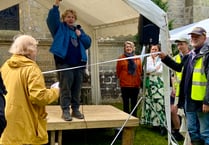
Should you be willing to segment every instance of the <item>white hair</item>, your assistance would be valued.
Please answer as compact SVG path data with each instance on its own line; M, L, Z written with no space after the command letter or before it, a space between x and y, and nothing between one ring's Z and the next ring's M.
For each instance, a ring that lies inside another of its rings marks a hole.
M17 54L27 56L31 54L32 52L37 50L37 46L38 42L36 39L29 35L19 35L21 36L17 36L14 40L14 41L9 50L9 52L13 54Z

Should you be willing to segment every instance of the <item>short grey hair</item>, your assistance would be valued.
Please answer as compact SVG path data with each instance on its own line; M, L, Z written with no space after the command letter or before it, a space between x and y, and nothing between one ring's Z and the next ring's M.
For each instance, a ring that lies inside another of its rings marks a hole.
M33 37L29 35L21 35L17 36L14 40L14 41L9 50L10 53L15 54L26 56L28 56L32 52L36 50L37 50L38 41Z

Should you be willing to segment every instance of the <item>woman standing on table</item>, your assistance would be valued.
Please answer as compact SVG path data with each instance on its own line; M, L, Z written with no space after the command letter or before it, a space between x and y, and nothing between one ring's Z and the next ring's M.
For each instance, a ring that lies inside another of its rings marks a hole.
M47 19L47 24L53 38L53 42L49 52L52 52L54 56L56 67L57 69L61 69L77 67L76 69L71 69L64 71L58 72L58 76L60 91L60 103L62 111L62 118L66 121L72 121L72 116L82 120L85 116L79 111L80 103L80 94L84 75L87 62L87 57L86 50L90 47L91 43L91 39L83 30L80 25L74 25L77 19L77 15L75 11L70 9L66 10L62 15L60 22L60 17L59 8L60 0L55 0L55 4L54 4L52 9L50 9ZM70 114L70 106L72 110L72 114Z

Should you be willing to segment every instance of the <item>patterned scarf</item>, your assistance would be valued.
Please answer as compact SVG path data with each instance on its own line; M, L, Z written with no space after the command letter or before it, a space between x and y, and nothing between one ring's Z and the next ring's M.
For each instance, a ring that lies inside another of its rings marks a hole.
M134 75L136 70L136 65L133 59L128 59L128 73L132 75ZM125 53L123 54L127 57L131 57L135 55L133 53L129 54L131 53Z

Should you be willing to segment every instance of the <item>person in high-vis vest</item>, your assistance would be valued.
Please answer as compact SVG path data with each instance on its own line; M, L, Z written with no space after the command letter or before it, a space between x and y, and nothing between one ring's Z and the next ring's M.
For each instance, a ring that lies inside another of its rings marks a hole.
M179 115L177 114L178 110L177 104L178 102L179 93L180 85L182 74L181 72L177 72L175 71L173 72L174 76L172 78L173 81L172 86L171 105L171 112L172 130L172 134L177 141L182 140L183 140L183 137L179 132L180 127L181 123ZM189 53L190 52L189 43L188 39L184 38L185 37L181 37L177 39L176 38L175 42L177 46L177 48L179 52L178 54L174 56L174 60L178 63L181 63L183 57Z
M189 34L191 37L191 43L190 43L193 48L189 55L185 56L180 64L175 62L172 58L162 52L159 55L162 60L162 62L174 70L180 72L182 71L182 77L180 85L180 90L178 107L184 107L186 114L188 131L190 136L192 145L209 145L209 45L206 41L206 30L201 27L195 27ZM193 117L195 113L198 117ZM193 132L194 129L197 132Z

